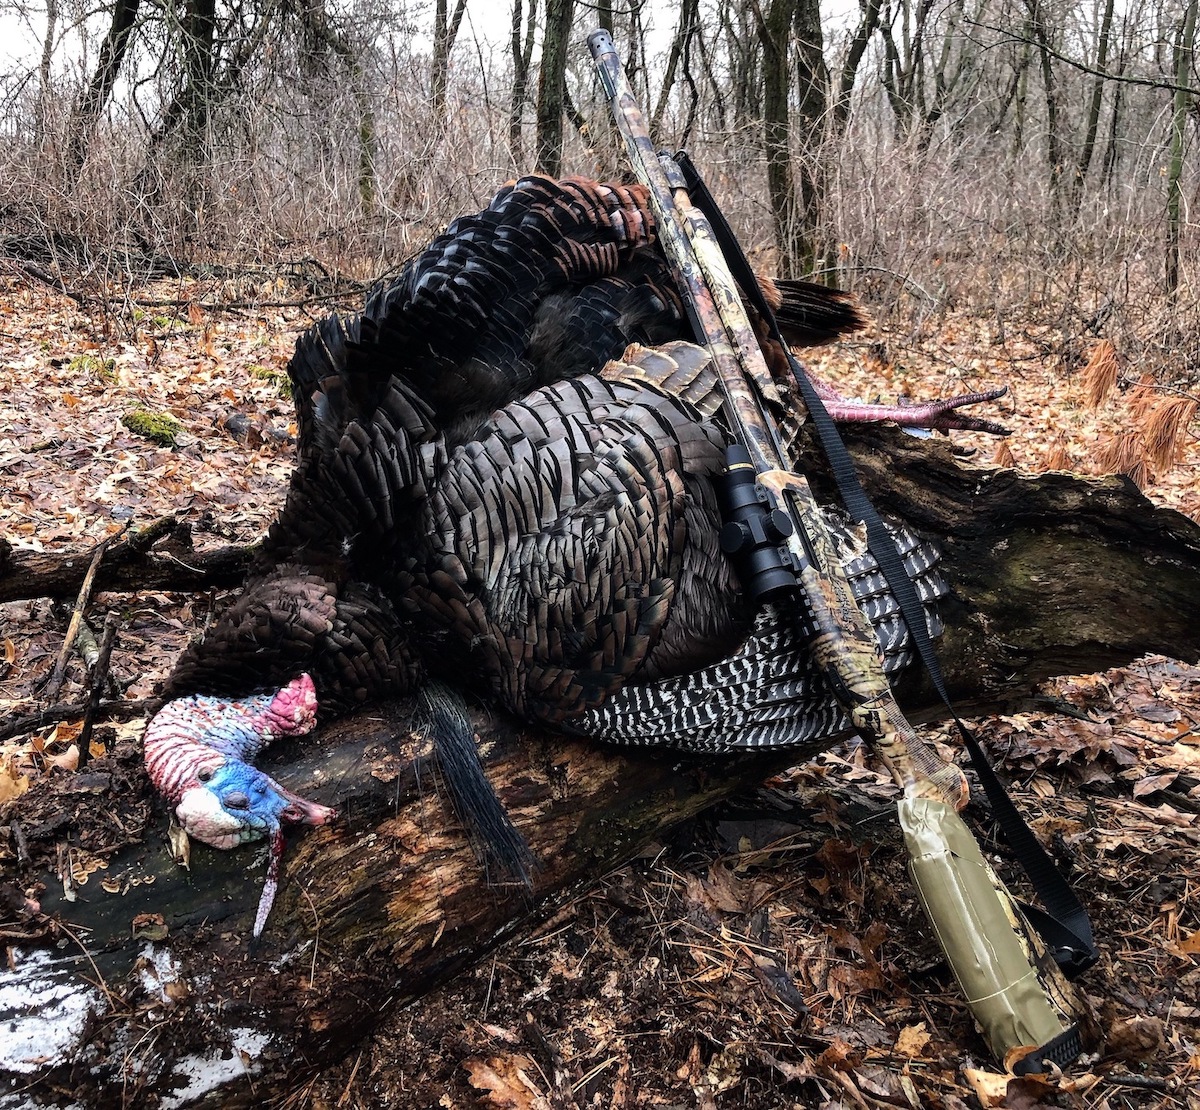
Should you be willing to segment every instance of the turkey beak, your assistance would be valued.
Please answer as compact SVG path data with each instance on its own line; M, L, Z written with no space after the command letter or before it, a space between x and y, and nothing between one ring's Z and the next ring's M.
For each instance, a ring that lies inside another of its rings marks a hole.
M272 784L287 804L279 813L280 822L295 824L322 825L331 822L337 815L336 809L308 800L281 786L277 783Z

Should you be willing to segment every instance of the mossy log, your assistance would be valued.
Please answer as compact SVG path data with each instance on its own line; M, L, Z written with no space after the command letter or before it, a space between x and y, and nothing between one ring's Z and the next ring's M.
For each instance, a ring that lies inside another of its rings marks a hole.
M488 885L410 726L410 707L400 704L372 708L326 726L315 736L270 752L270 771L300 793L340 807L338 823L297 836L286 857L284 887L262 940L251 944L250 927L261 881L263 854L249 849L224 854L196 846L187 872L168 858L163 807L147 805L142 834L114 852L67 903L61 879L13 861L4 866L9 884L44 882L40 917L26 917L27 928L56 916L64 923L52 954L29 944L17 948L12 969L0 976L0 1020L13 1047L5 1049L0 1095L88 1105L263 1105L354 1045L385 1011L446 980L689 817L810 754L796 750L709 760L607 749L523 727L481 707L474 712L489 774L538 860L531 888ZM951 689L964 707L1010 708L1028 703L1038 681L1052 674L1096 670L1155 651L1190 660L1200 658L1200 527L1179 513L1154 508L1123 479L1085 480L1059 473L1032 478L960 465L943 449L877 431L853 447L880 507L941 540L951 587L941 651ZM133 752L122 770L98 759L88 768L97 789L87 808L97 819L120 814L126 828L137 825L119 805L121 791L145 791ZM914 714L938 715L926 682L910 678L900 693ZM46 831L69 854L76 834L69 821Z

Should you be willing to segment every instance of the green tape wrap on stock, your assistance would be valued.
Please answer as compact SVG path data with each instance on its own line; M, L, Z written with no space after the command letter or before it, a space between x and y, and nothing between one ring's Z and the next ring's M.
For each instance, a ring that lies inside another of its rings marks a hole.
M1046 951L981 852L976 839L954 809L939 799L909 794L898 802L899 817L909 854L909 872L947 961L965 995L972 1013L994 1055L1020 1073L1045 1070L1046 1062L1062 1062L1078 1054L1085 1040L1077 1023L1089 1010ZM1013 1049L1034 1049L1012 1060Z

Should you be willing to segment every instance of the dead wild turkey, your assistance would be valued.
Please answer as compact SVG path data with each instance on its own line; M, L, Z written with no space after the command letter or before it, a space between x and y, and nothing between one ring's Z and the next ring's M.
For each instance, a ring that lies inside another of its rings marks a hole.
M482 772L458 691L481 693L513 713L610 740L717 751L748 745L800 743L838 730L842 718L810 666L794 621L750 613L716 539L720 523L712 483L727 435L717 419L718 395L706 353L682 340L688 329L640 187L529 177L505 187L484 212L457 220L354 318L329 317L301 336L289 368L298 415L298 458L287 500L243 593L200 643L186 649L163 691L171 700L150 723L146 735L147 768L189 833L222 847L265 834L273 839L272 861L256 932L269 909L285 823L322 823L331 812L286 792L250 763L262 741L311 728L316 715L387 694L420 692L459 815L502 869L520 876L528 860ZM853 301L821 287L794 282L773 288L790 341L819 342L863 325ZM857 594L875 625L890 670L907 662L906 633L872 559L835 519ZM933 604L943 591L933 549L899 527L895 534L937 629ZM958 412L973 396L893 414L934 428L995 427ZM853 420L864 411L842 403L834 415Z

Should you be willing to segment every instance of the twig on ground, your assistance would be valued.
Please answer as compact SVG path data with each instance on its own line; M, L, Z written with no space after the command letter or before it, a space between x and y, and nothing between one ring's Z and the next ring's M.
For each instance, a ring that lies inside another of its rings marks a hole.
M71 299L81 306L86 305L86 297L81 293L66 286L62 279L48 273L39 267L30 263L21 263L18 268L28 276L32 277Z
M88 761L90 741L96 716L99 710L102 693L108 677L111 655L120 621L119 615L113 610L107 614L99 646L97 658L91 673L90 686L82 727L77 741L79 754L78 764L81 768Z
M0 742L24 734L61 720L78 717L87 712L87 702L71 702L58 704L0 724ZM162 701L159 697L127 701L121 700L101 701L97 710L97 715L127 719L140 716L161 706Z
M114 540L124 535L127 529L127 525L115 535L107 537L96 546L79 592L72 614L64 641L46 690L47 699L54 699L61 688L65 675L66 665L78 634L84 611L88 603L97 571L107 550Z

